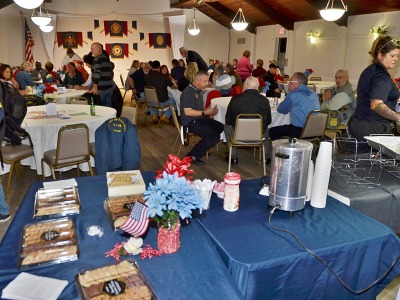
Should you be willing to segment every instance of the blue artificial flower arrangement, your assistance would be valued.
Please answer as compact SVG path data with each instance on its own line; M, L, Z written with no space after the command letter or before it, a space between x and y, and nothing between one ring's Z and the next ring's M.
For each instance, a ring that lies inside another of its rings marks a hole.
M192 209L201 209L204 199L197 190L191 184L191 182L184 177L179 177L177 173L171 175L164 171L162 178L158 178L154 184L150 183L148 189L144 192L144 196L148 209L148 216L158 222L161 222L164 227L173 226L173 224L179 216L181 219L192 218Z
M265 82L266 84L264 88L263 87L263 91L265 94L268 90L269 92L270 85L271 87L271 83L269 82Z

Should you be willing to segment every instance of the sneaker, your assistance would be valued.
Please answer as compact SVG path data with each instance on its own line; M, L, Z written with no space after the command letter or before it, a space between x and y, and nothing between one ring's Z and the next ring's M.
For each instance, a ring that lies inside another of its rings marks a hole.
M8 221L11 217L11 215L9 214L5 214L7 215L0 214L0 222L4 222Z

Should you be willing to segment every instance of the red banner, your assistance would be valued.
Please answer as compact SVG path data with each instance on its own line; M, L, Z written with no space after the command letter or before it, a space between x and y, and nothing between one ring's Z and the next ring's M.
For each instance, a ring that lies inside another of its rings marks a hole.
M122 37L123 35L127 36L128 34L128 30L127 21L119 21L115 20L113 21L104 21L104 27L105 35L109 35L112 37Z
M83 41L82 32L57 32L57 39L58 47L64 46L62 47L65 48L78 48L78 45L82 47L83 45Z

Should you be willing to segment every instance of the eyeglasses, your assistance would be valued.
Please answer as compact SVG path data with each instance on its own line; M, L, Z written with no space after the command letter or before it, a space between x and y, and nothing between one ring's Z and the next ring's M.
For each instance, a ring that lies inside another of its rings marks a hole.
M299 81L296 80L290 80L289 83L295 83Z
M394 43L392 44L396 47L400 47L400 41L396 39L392 39L385 44L384 45L381 49L380 51L382 51L385 47L391 43Z

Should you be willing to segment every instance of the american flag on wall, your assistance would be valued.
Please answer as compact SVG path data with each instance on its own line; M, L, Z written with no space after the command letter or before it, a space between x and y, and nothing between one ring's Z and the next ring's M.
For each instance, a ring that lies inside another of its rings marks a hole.
M139 201L136 201L127 220L119 228L135 237L143 235L147 230L149 225L149 218L147 212L147 206Z
M34 61L33 55L32 51L32 48L34 45L35 44L30 30L26 20L26 17L25 19L25 61L28 61L32 63L33 65Z

